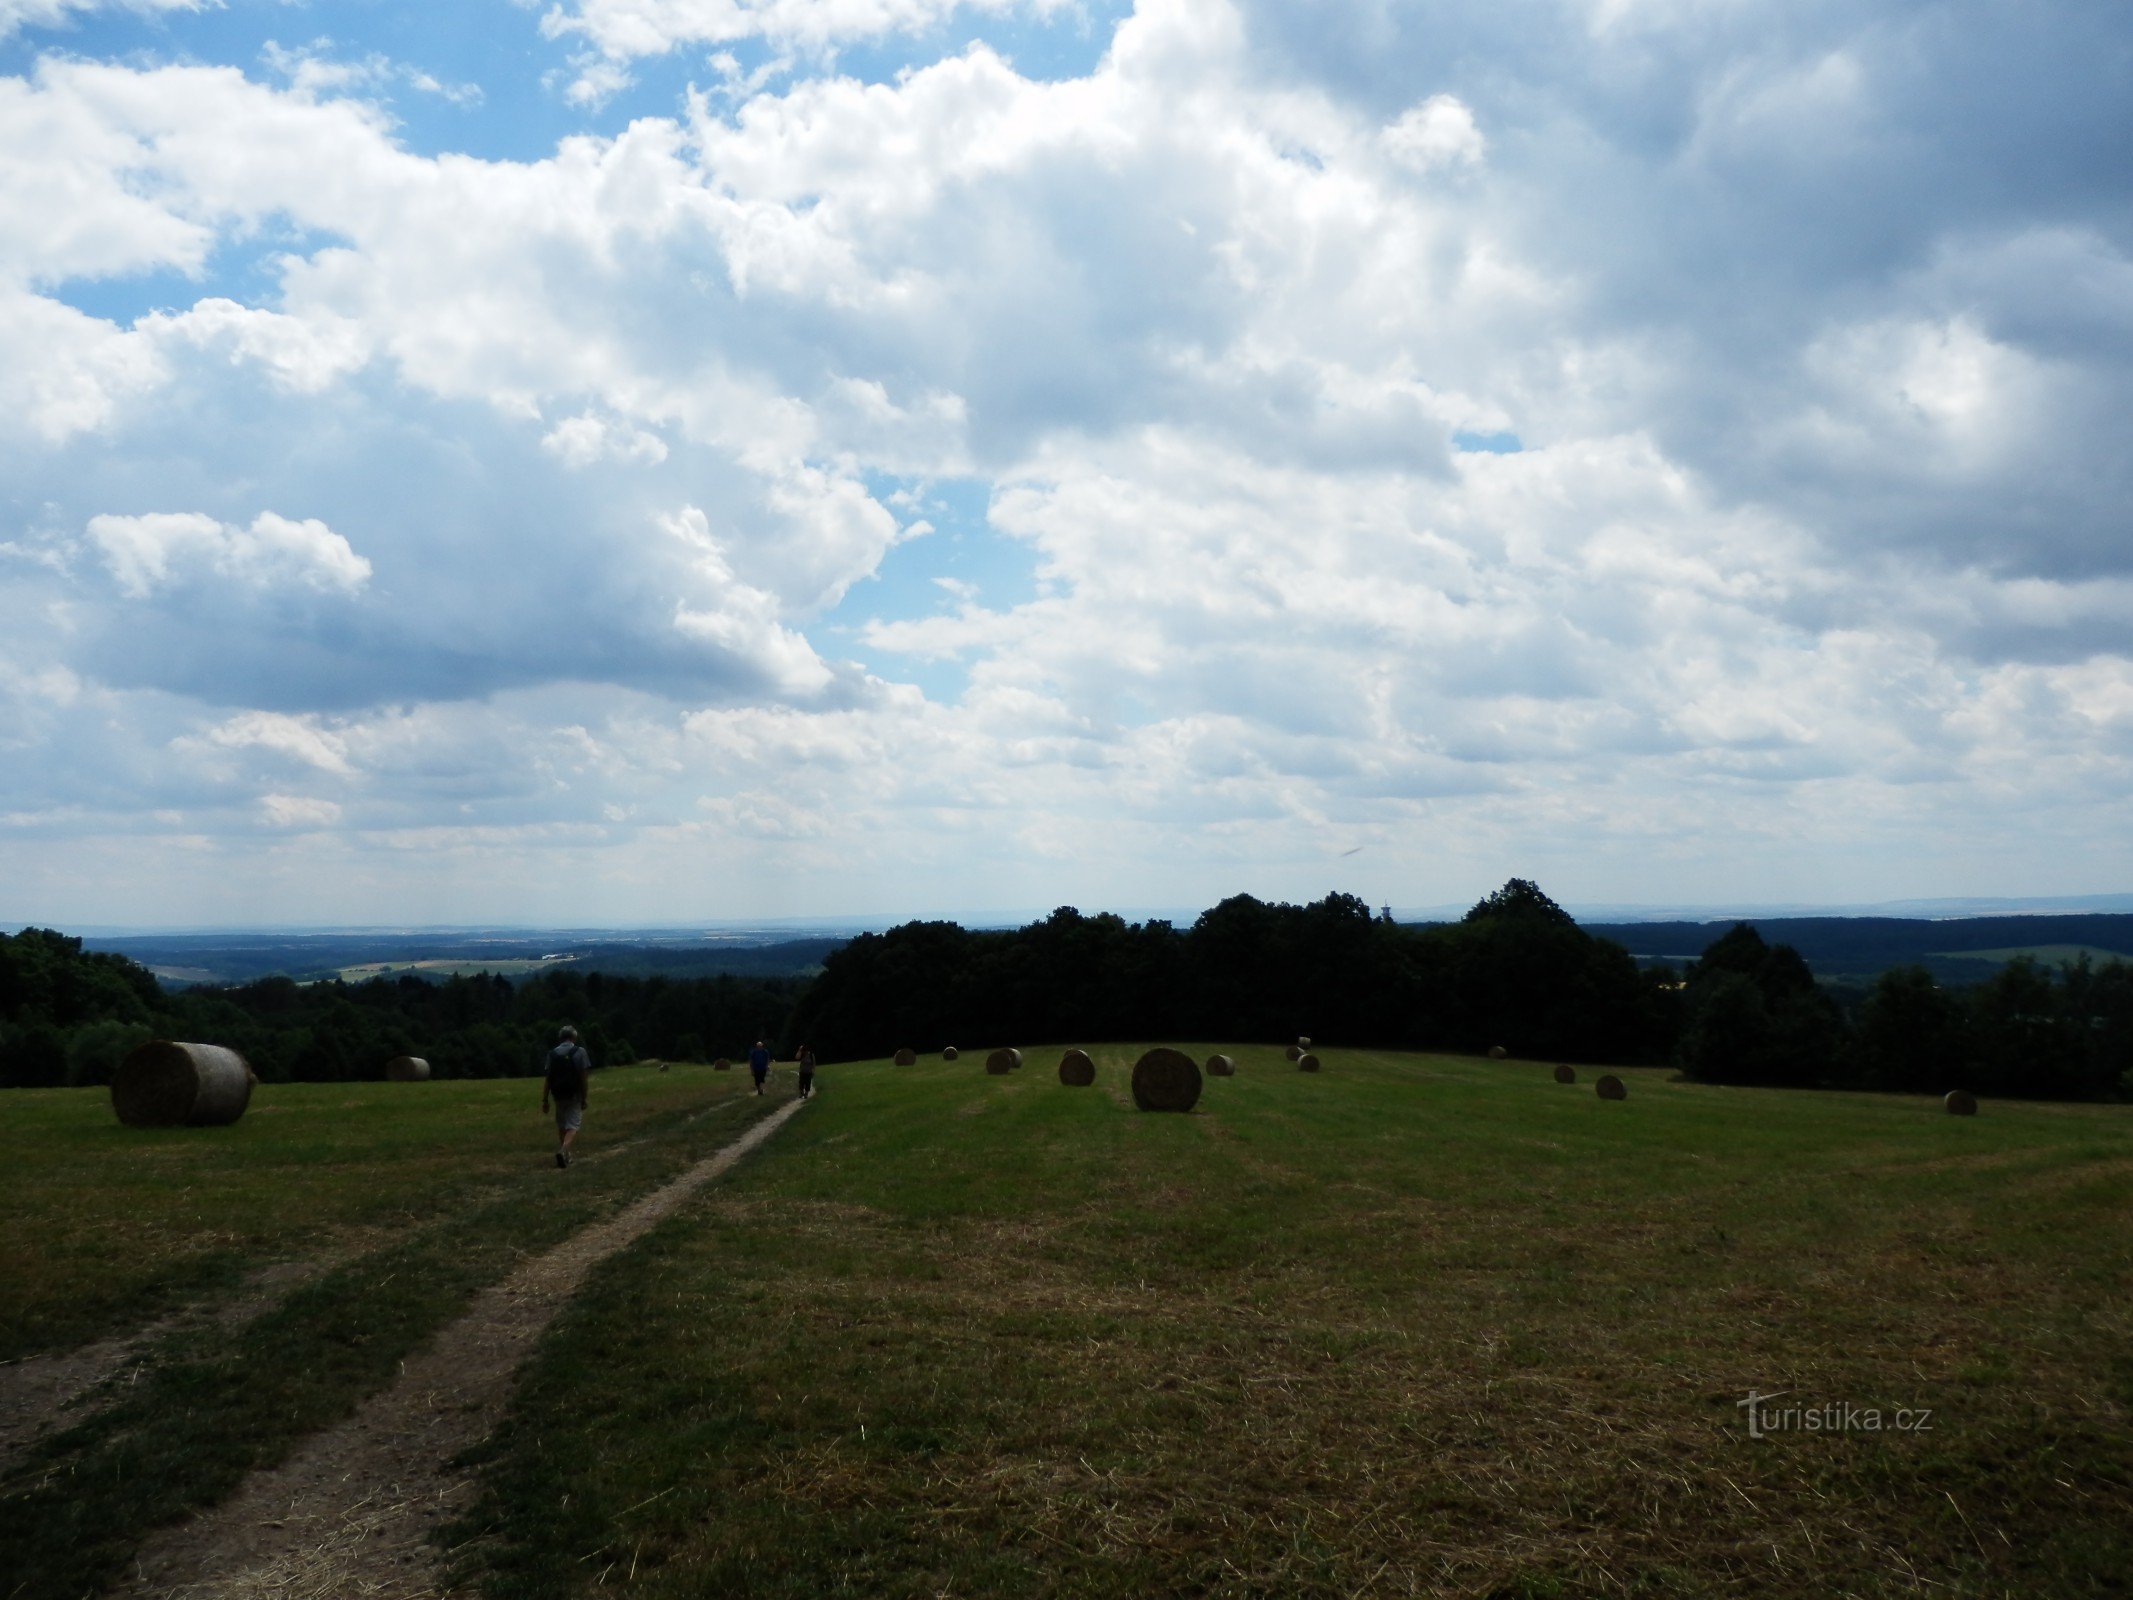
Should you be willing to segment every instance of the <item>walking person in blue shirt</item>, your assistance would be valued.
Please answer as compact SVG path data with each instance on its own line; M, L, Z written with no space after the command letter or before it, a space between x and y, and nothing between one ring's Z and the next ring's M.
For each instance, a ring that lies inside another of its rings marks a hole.
M771 1053L760 1038L755 1044L748 1057L749 1066L754 1080L756 1094L762 1095L771 1063Z

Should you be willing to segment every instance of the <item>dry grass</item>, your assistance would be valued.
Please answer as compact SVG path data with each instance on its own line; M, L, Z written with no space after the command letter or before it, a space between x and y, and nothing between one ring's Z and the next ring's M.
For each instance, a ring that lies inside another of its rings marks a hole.
M490 1571L495 1593L562 1594L625 1583L648 1595L2102 1595L2133 1562L2128 1289L2133 1117L2096 1108L2085 1126L2022 1110L1964 1125L1924 1101L1713 1090L1640 1074L1634 1119L1463 1063L1354 1055L1323 1085L1254 1070L1212 1084L1191 1117L1134 1117L1111 1095L1059 1096L1042 1083L858 1072L733 1191L692 1211L596 1279L535 1376L492 1478ZM1750 1389L1936 1412L1931 1432L1747 1438L1739 1402ZM1927 1169L1915 1162L1979 1155L1972 1133L2029 1151L2026 1163ZM2042 1204L2021 1185L2038 1168L2079 1176ZM1876 1153L1894 1147L1915 1163L1893 1174ZM1129 1058L1098 1050L1110 1084Z

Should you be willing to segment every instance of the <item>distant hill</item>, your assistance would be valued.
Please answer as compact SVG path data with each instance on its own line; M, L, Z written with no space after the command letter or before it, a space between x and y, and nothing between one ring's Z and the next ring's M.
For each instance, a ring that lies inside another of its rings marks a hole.
M436 979L480 971L518 978L557 968L631 976L699 977L725 975L770 977L813 973L845 938L826 935L784 940L732 938L665 939L640 943L559 931L383 931L374 932L158 934L85 938L84 947L124 955L150 970L168 989L207 984L235 985L277 975L303 982L407 975Z
M1981 980L2013 957L2027 953L2055 966L2084 951L2097 961L2118 958L2133 963L2133 914L1982 916L1940 920L1887 917L1796 917L1657 922L1580 923L1589 933L1621 943L1638 957L1690 961L1737 920L1749 921L1767 942L1794 946L1819 978L1827 980L1869 979L1894 966L1919 964L1945 984Z

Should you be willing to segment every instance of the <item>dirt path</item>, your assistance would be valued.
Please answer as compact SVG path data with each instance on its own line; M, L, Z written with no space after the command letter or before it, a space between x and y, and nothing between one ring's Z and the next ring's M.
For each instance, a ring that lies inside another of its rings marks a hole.
M0 1474L9 1470L28 1447L47 1434L93 1416L111 1396L108 1386L150 1359L154 1345L171 1334L205 1328L234 1329L278 1304L290 1291L353 1259L359 1251L337 1248L311 1260L276 1262L252 1271L229 1298L187 1307L136 1329L66 1350L35 1355L0 1364ZM640 1134L586 1153L585 1164L605 1162L643 1145L651 1134ZM457 1204L469 1208L502 1191L497 1185L461 1197ZM681 1126L691 1125L726 1104L718 1101L682 1118Z
M278 1467L252 1476L227 1502L150 1539L138 1557L134 1577L111 1592L133 1600L205 1600L209 1597L275 1597L279 1600L427 1600L442 1593L430 1530L463 1504L474 1479L448 1463L491 1432L503 1415L521 1361L591 1268L637 1238L776 1131L803 1103L794 1099L736 1140L611 1218L583 1230L476 1297L467 1312L403 1365L401 1376L346 1421L315 1436Z

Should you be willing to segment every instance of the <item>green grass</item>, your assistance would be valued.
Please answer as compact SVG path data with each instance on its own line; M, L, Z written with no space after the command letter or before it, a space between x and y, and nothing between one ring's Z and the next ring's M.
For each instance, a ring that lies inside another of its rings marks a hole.
M117 1123L105 1090L10 1090L8 1225L0 1230L0 1361L75 1345L100 1334L127 1329L184 1301L225 1290L261 1263L368 1249L468 1202L477 1191L539 1164L553 1147L552 1124L540 1114L539 1079L450 1082L259 1085L244 1118L226 1128L134 1129ZM702 1105L715 1078L705 1068L612 1069L595 1076L583 1146L592 1155Z
M272 1089L235 1128L162 1135L129 1130L114 1144L75 1105L43 1103L48 1138L41 1169L75 1193L96 1230L135 1256L98 1275L77 1255L43 1277L47 1300L79 1319L112 1303L111 1282L157 1282L155 1255L174 1258L180 1278L224 1252L332 1250L340 1263L234 1330L197 1326L162 1337L141 1369L84 1420L41 1443L0 1482L0 1597L90 1595L111 1578L150 1530L225 1497L250 1470L277 1462L302 1437L341 1418L393 1377L402 1359L527 1254L548 1247L668 1178L783 1101L741 1094L731 1077L684 1070L604 1072L596 1081L579 1163L566 1175L547 1163L552 1140L538 1116L538 1082ZM140 1161L142 1149L175 1151L163 1164Z
M819 1103L727 1182L603 1267L550 1333L487 1464L484 1501L459 1530L461 1574L497 1597L624 1591L652 1596L1209 1595L2097 1595L2122 1593L2133 1564L2133 1116L2126 1108L1989 1103L1977 1119L1947 1118L1926 1098L1718 1089L1631 1070L1626 1104L1549 1082L1545 1066L1333 1051L1316 1078L1252 1048L1188 1117L1135 1114L1123 1089L1130 1049L1102 1049L1094 1089L1060 1088L1043 1049L1014 1077L987 1077L978 1063L830 1067ZM1749 1392L1933 1414L1927 1431L1748 1437L1739 1403Z

